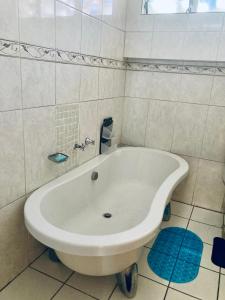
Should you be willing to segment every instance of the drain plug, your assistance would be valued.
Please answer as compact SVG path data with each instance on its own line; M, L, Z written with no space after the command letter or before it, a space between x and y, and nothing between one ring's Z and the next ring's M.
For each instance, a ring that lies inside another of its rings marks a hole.
M112 214L110 213L104 213L103 216L105 218L111 218L112 216Z

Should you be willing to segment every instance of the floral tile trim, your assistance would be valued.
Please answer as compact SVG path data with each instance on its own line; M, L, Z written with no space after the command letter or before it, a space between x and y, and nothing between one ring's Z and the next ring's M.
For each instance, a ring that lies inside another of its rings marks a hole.
M195 63L178 61L175 63L155 63L154 61L144 62L130 62L88 55L85 55L80 53L65 51L58 49L48 48L40 46L28 44L16 41L0 39L0 55L14 56L24 58L39 60L45 60L53 62L84 65L91 66L117 69L138 71L157 72L188 74L211 75L221 76L225 76L225 63L220 63L205 62L200 65Z

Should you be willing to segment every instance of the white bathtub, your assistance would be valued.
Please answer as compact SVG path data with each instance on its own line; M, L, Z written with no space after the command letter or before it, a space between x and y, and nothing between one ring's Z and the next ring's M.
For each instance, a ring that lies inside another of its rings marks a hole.
M138 147L127 147L118 149L111 154L99 156L42 187L31 195L25 204L25 222L28 229L35 238L44 244L54 249L62 262L71 269L84 274L99 276L119 273L139 260L143 246L155 237L161 222L166 204L170 201L171 195L176 186L188 174L188 165L182 158L166 152ZM99 173L98 180L92 182L91 177L93 170ZM111 213L112 217L108 219L102 216L107 212Z

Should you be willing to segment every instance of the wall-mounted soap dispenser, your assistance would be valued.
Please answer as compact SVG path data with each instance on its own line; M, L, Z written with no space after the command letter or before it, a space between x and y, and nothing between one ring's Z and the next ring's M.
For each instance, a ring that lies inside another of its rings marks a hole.
M101 127L100 138L100 148L99 152L100 154L107 153L109 150L111 146L112 139L113 121L112 117L109 117L104 119Z

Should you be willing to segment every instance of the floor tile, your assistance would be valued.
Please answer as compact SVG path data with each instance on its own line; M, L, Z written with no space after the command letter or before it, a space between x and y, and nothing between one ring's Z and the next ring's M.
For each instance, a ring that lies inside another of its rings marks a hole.
M67 283L69 285L82 291L83 291L89 295L98 298L102 300L108 299L114 288L116 283L115 276L95 277L97 276L86 276L76 273L72 275L72 276Z
M0 293L0 300L32 300L30 299L37 300L46 300L50 299L59 288L63 284L37 271L28 268L20 275L7 287Z
M150 250L146 248L139 262L138 263L138 270L139 274L149 278L162 284L167 285L170 283L168 281L161 278L153 272L149 266L147 261L147 257L149 253Z
M219 295L219 296L218 300L224 300L225 296L225 276L223 275L221 275L220 280Z
M170 288L169 289L167 293L166 299L164 300L194 300L197 299L190 296L177 291Z
M219 274L215 272L201 268L200 267L199 272L199 273L196 279L188 283L182 284L171 283L170 286L175 289L183 292L189 295L206 300L216 300L217 295L217 291L219 276Z
M221 273L225 275L225 268L221 268Z
M179 227L186 228L188 223L188 219L187 219L180 217L172 215L169 221L162 222L161 227L161 229L168 227Z
M70 275L71 275L73 271L68 268L61 263L59 262L52 262L48 257L47 252L46 252L36 260L31 266L37 270L38 270L47 274L59 280L63 281L67 280Z
M171 201L171 204L172 214L178 216L189 219L190 218L193 207L190 205L189 205L182 203L174 201Z
M190 230L197 234L202 240L204 243L213 244L213 241L214 237L221 237L221 229L216 227L200 223L194 221L190 221L188 228Z
M95 299L79 291L65 285L56 295L53 299L54 300L91 300Z
M157 300L163 300L166 292L166 287L143 277L139 276L138 281L138 288L136 297L132 299L139 300L148 300L152 299ZM127 298L123 295L119 289L120 288L117 288L110 299L111 300L127 300Z
M214 264L212 263L211 258L212 250L212 246L204 243L203 246L204 246L203 248L203 252L201 262L201 266L202 266L209 269L214 271L219 272L219 267L218 267Z
M215 226L220 227L223 225L223 214L221 213L214 212L209 210L196 207L195 207L192 214L191 219L195 221L201 222L206 224Z

